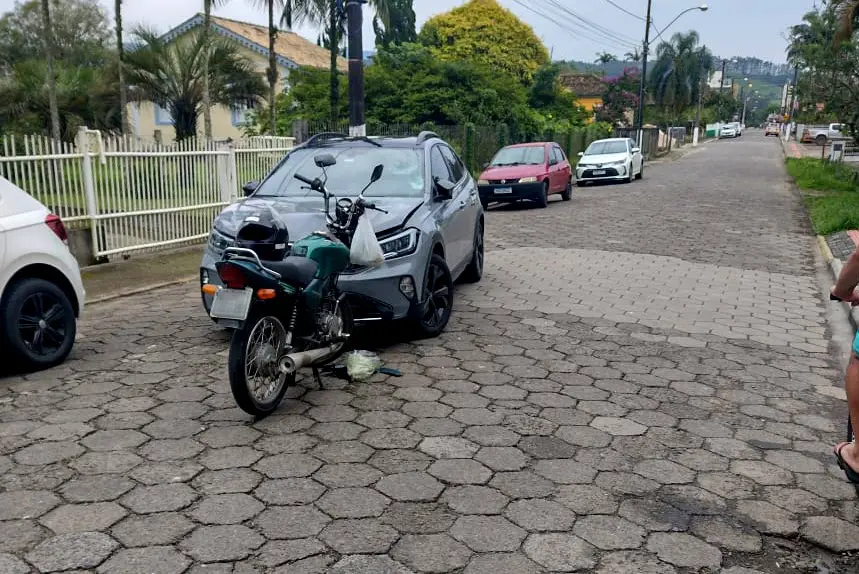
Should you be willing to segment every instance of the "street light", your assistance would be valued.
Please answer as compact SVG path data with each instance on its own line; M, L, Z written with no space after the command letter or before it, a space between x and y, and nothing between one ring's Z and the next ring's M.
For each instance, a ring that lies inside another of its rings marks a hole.
M645 34L642 52L642 64L639 95L637 130L637 140L640 148L642 144L643 134L643 119L645 92L645 85L647 69L647 60L649 47L650 29L652 22L651 16L652 0L648 0L645 23ZM683 10L660 31L657 32L658 37L683 15L689 12L697 10L705 12L710 8L706 3L701 5Z

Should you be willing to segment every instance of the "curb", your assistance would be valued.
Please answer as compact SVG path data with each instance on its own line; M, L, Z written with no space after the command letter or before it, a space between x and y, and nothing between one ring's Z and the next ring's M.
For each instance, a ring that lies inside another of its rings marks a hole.
M147 292L166 287L180 284L190 282L198 278L197 274L182 278L148 285L138 288L126 290L116 293L95 298L91 300L85 301L85 306L91 306Z
M843 266L840 260L834 257L824 237L818 234L817 237L818 246L829 268L834 280L836 280L840 274ZM854 330L859 330L859 307L852 307L848 315L851 325Z

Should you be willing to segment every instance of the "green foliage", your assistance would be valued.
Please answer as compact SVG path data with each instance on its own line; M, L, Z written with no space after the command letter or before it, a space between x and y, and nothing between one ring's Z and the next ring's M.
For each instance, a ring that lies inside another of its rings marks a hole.
M262 77L254 68L252 63L240 55L235 44L226 39L218 38L205 39L202 34L194 32L181 40L168 43L163 42L157 33L142 28L135 31L136 45L126 56L126 77L130 87L129 94L133 99L152 101L170 112L173 117L177 140L196 136L196 122L201 111L204 65L204 59L208 58L210 102L232 107L240 105L255 105L267 90Z
M621 76L604 82L606 88L603 98L603 106L596 112L597 119L615 126L624 126L628 123L627 110L637 110L639 100L638 93L640 86L640 76L637 69L627 68Z
M388 0L388 25L383 24L380 17L376 15L373 19L373 27L376 39L376 45L386 47L392 44L399 44L409 42L416 42L417 38L413 0Z
M857 172L841 163L833 163L811 158L789 158L786 160L788 173L793 177L798 187L802 190L815 233L825 235L839 231L859 228L859 183L857 183Z
M531 27L520 20L511 12L499 5L496 0L472 0L449 12L432 17L424 25L419 35L419 41L432 49L434 56L447 61L471 61L482 64L495 71L503 71L525 83L529 82L539 67L549 62L549 53Z
M675 122L680 119L683 112L696 104L702 84L702 78L706 78L706 70L713 68L712 56L706 47L699 47L699 35L693 31L686 34L680 33L674 35L669 42L661 42L656 49L657 58L652 70L652 74L647 79L650 91L658 106L666 110Z
M561 123L565 125L580 125L584 123L585 112L577 103L575 96L570 92L562 87L559 77L561 70L560 66L552 64L538 69L534 76L534 80L528 91L528 104L543 115L550 124Z
M470 171L474 171L478 168L475 164L475 126L470 123L465 125L465 140L463 160Z
M104 65L111 56L111 27L106 11L98 0L56 0L51 2L52 25L55 58L69 66L81 66L96 67ZM44 57L42 12L40 0L30 0L24 3L16 2L13 10L0 16L0 72L10 73L15 65L26 60L40 59Z

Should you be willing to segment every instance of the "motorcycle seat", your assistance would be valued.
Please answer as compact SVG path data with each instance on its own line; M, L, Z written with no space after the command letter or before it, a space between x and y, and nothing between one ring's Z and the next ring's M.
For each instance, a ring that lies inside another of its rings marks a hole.
M317 270L317 264L312 260L304 257L294 256L288 256L280 261L268 261L264 263L265 266L281 275L281 281L301 287L306 287L313 279Z

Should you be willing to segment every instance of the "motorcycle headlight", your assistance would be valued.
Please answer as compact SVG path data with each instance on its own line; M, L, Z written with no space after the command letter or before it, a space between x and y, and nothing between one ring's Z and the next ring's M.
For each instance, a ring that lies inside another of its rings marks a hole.
M411 229L380 241L380 246L384 254L385 259L391 259L411 254L416 251L418 243L418 235L419 233L417 229Z
M538 181L537 178L532 176L533 177L527 177L521 178L519 179L519 183L534 183Z
M489 181L485 179L479 179L478 181L478 185L488 185L489 183Z
M209 246L217 252L223 252L225 249L234 245L234 240L213 228L208 239Z

